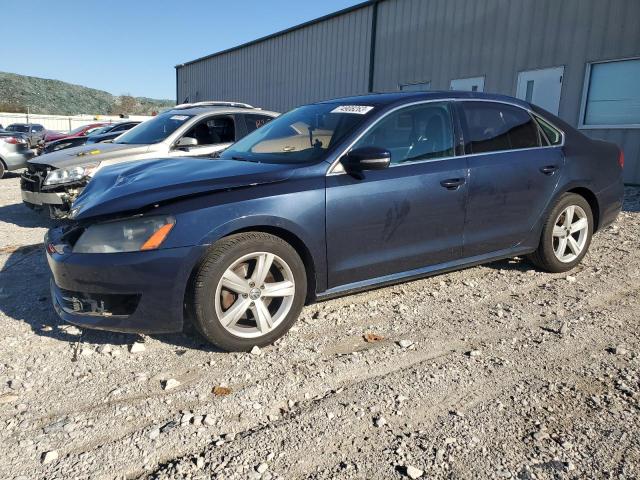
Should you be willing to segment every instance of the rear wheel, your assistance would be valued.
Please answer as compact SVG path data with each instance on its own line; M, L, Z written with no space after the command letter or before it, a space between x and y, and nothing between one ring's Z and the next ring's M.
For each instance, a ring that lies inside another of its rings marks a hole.
M6 168L3 161L1 159L0 161L0 179L2 179L3 178L6 171Z
M281 238L263 232L248 232L227 237L214 244L197 271L191 297L191 308L195 325L205 338L222 349L232 351L248 351L254 346L264 346L272 343L286 333L298 317L304 304L307 290L305 267L297 252Z
M560 198L550 213L543 229L539 247L530 257L531 261L537 266L550 272L556 273L568 271L575 267L583 258L586 254L590 245L593 231L593 215L590 205L582 196L571 193L565 193Z

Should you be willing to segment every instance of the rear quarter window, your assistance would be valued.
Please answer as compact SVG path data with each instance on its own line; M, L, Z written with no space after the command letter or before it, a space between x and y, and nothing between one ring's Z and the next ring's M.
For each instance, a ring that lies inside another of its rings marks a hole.
M542 118L536 115L536 120L543 134L545 142L552 146L560 145L562 142L562 133L556 128Z

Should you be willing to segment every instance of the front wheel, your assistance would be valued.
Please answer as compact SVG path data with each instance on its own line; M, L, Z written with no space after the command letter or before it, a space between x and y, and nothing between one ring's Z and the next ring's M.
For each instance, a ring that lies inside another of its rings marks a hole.
M593 215L590 205L582 196L572 193L565 193L559 199L549 215L543 229L539 247L529 258L536 266L553 273L565 272L572 269L583 259L589 248L593 232Z
M215 244L203 260L196 274L189 307L192 311L194 324L208 341L227 351L249 351L255 346L269 345L286 333L298 317L305 302L307 287L305 267L300 257L293 247L279 237L261 232L247 232L226 237Z

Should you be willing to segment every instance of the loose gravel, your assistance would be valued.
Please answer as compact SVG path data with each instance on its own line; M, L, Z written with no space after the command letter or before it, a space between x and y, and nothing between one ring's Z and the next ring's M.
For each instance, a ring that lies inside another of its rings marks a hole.
M597 235L584 262L568 275L540 273L523 259L513 259L316 304L305 308L299 322L274 346L243 354L218 352L194 333L143 337L86 330L61 323L51 308L42 239L49 222L21 205L17 175L0 180L0 404L0 479L110 479L114 478L189 479L464 478L548 479L599 478L640 478L640 189L627 187L625 209L615 224Z

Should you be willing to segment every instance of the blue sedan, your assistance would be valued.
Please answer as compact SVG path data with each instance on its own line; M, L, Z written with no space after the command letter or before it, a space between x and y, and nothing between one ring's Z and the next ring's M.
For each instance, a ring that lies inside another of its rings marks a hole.
M293 325L305 303L524 254L539 268L553 273L571 270L586 254L593 234L613 222L621 209L623 153L614 145L588 138L558 118L530 104L505 96L455 92L381 94L338 99L299 107L261 127L228 149L215 161L203 159L163 159L122 164L100 170L72 207L74 224L50 230L46 242L54 307L63 320L85 327L118 331L151 333L180 331L187 317L209 341L226 350L247 350L274 342Z

